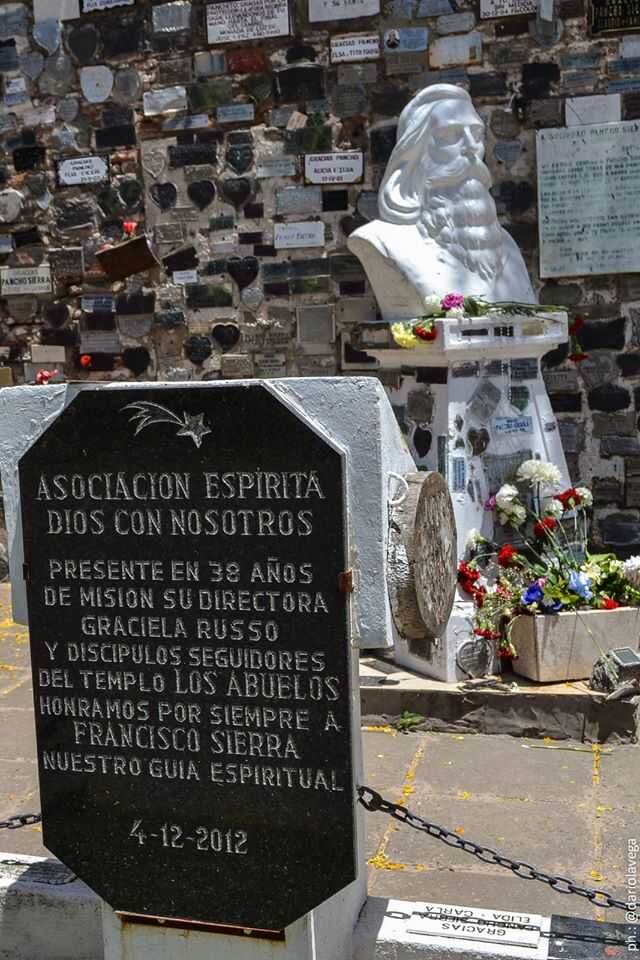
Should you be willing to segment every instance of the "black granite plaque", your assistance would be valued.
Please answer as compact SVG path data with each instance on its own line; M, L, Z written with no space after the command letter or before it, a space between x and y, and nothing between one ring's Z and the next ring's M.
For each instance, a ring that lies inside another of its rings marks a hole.
M352 881L355 873L347 600L338 583L345 564L343 465L341 455L261 384L240 387L83 390L21 459L20 474L44 844L115 909L135 913L280 930Z
M640 29L640 8L636 0L615 0L592 0L589 6L589 23L591 35L598 35L638 30Z

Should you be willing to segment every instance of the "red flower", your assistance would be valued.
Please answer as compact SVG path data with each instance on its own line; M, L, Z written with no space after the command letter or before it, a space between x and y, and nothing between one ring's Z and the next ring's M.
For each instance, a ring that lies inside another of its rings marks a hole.
M473 568L467 563L464 561L460 561L458 568L458 581L461 582L468 580L473 584L479 579L480 575L478 571Z
M555 499L561 503L565 510L569 510L580 504L581 500L580 496L575 488L572 487L559 494L555 495Z
M84 355L80 356L80 365L86 369L92 366L92 359L90 355Z
M493 631L487 628L483 629L478 629L478 628L474 630L475 635L491 640L497 640L501 638L502 634L498 631Z
M554 518L546 517L535 524L533 530L535 537L539 539L546 536L557 527L558 523Z
M419 325L414 328L414 332L416 336L425 341L434 341L437 336L437 330L434 324L430 328Z
M54 376L58 375L59 371L56 369L52 371L44 369L40 369L37 373L35 378L36 384L41 385L47 385Z
M573 320L573 322L569 325L568 330L569 334L573 335L577 334L579 330L583 327L584 323L584 317L580 315L576 315Z
M589 358L589 354L582 352L576 352L569 355L568 359L575 363L579 363Z
M497 555L497 559L500 566L507 567L512 566L519 554L517 549L510 544L507 544L501 548Z
M603 597L601 605L601 609L611 610L616 609L620 607L619 603L613 599L608 597Z
M128 236L132 236L135 232L137 227L137 222L133 221L123 221L123 230Z

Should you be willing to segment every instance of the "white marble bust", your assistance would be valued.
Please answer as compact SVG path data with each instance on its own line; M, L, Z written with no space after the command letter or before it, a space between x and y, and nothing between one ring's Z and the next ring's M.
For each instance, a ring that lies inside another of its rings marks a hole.
M493 301L512 300L534 303L535 297L525 264L515 241L498 223L495 204L489 192L492 178L484 162L484 125L464 88L440 83L426 88L413 98L400 115L396 143L379 190L378 203L380 217L355 231L348 240L348 247L363 263L385 321L391 322L420 316L425 295L455 293L481 295Z

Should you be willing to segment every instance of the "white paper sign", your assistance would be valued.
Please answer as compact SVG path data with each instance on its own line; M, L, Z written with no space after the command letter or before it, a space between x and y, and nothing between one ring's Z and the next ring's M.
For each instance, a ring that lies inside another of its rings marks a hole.
M325 231L323 222L312 221L314 222L300 222L278 223L274 225L274 245L276 249L324 246L325 240Z
M416 911L406 925L409 933L476 941L495 944L536 948L539 944L542 927L542 916L427 903L420 912Z
M536 12L537 8L537 0L481 0L480 7L481 18L483 19L531 14Z
M136 0L83 0L82 5L83 13L87 13L111 8L119 6L135 5Z
M7 296L26 294L49 293L51 289L51 271L48 265L37 267L18 268L0 267L0 295Z
M380 58L380 36L376 33L370 34L359 34L335 36L331 38L330 55L332 63L374 60Z
M625 122L541 130L537 135L538 194L541 277L553 277L640 272L640 124L637 120Z
M198 273L197 269L186 270L174 271L172 275L172 282L177 285L198 284Z
M91 184L106 181L109 177L109 169L107 161L101 156L86 156L65 159L58 163L58 180L61 185Z
M309 22L320 22L351 19L379 14L380 10L380 0L309 0Z
M305 180L312 184L325 184L356 183L362 179L364 166L363 152L359 151L351 151L342 153L310 154L305 155Z
M273 37L286 36L290 33L288 4L287 0L222 0L207 5L207 36L209 44L226 43Z

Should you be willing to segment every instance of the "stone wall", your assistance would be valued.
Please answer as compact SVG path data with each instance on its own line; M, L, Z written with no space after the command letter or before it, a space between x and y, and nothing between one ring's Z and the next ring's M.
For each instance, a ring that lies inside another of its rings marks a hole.
M563 304L586 319L579 342L590 358L573 365L564 347L547 356L545 375L574 479L593 483L597 506L595 536L604 546L628 553L640 539L640 457L635 410L640 400L640 278L630 275L540 284L537 278L535 131L565 124L566 98L605 92L620 98L622 119L640 118L639 59L621 60L618 37L589 38L584 0L556 0L554 25L546 27L531 14L482 19L477 4L452 0L393 0L376 13L378 0L289 0L290 34L251 40L258 33L286 34L286 0L210 5L208 39L206 3L99 0L36 0L0 6L0 64L3 104L0 114L0 267L4 266L0 305L0 383L33 381L40 369L59 370L69 379L167 379L330 374L372 370L350 335L354 323L376 320L375 304L361 268L344 246L349 232L376 214L375 193L394 142L396 117L415 92L428 84L445 81L467 86L487 126L487 154L500 216L521 246L543 303ZM304 155L347 151L345 182L304 185ZM384 377L390 386L416 373L409 368ZM364 178L358 181L359 151L364 155ZM101 249L118 245L107 263ZM533 9L530 0L518 0L518 9Z

